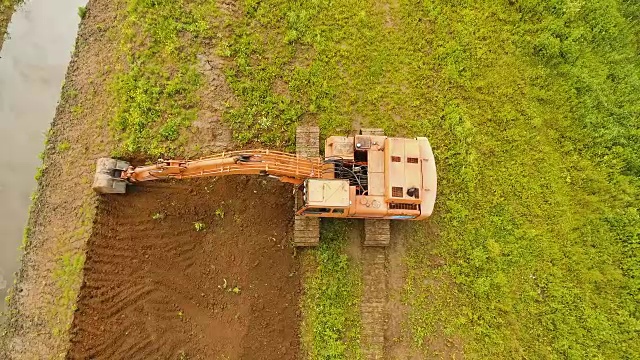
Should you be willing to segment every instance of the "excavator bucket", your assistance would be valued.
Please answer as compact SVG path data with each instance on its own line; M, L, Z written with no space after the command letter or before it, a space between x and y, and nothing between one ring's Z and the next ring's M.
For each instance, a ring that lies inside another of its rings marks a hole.
M121 178L121 174L131 165L127 162L109 158L101 158L97 160L96 170L92 187L95 192L102 194L122 194L126 193L126 188L127 182Z

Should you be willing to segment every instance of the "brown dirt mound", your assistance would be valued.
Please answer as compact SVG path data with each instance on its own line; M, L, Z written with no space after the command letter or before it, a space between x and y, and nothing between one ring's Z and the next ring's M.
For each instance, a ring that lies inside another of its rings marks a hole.
M82 288L72 331L70 358L139 359L153 358L222 359L292 359L298 355L298 300L300 293L300 280L289 233L292 223L292 199L290 187L270 179L245 176L170 183L151 183L134 188L125 196L110 196L101 201L94 232L90 240L85 267L85 282ZM194 222L203 222L207 228L202 231L196 231Z

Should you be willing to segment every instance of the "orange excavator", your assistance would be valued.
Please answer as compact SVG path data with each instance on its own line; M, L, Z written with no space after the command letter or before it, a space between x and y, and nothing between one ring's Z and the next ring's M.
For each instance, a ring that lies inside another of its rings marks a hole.
M385 137L380 129L364 129L355 136L332 136L326 139L324 159L318 156L319 132L318 127L299 127L297 131L297 154L292 154L268 150L254 150L226 152L196 160L160 160L153 165L134 167L126 162L109 158L98 159L93 189L100 194L125 193L127 185L153 180L194 178L240 174L245 175L262 175L277 178L281 181L294 184L296 191L296 198L294 243L299 246L312 246L318 244L319 232L319 217L367 219L365 223L365 246L387 246L390 238L389 220L420 220L428 218L432 214L436 198L437 182L435 160L428 139L421 137L413 139Z

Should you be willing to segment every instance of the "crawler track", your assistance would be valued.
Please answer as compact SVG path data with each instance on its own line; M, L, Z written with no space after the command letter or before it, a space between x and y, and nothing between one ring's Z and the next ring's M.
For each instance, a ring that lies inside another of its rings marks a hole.
M386 308L388 293L386 266L387 256L385 248L381 247L364 247L362 250L363 293L361 306L362 332L362 350L365 359L384 359L385 334L387 313Z

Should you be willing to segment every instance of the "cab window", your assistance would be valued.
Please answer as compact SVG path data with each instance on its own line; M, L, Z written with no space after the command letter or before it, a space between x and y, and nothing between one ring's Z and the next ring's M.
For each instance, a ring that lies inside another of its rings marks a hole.
M316 214L327 213L331 212L331 208L308 208L302 213L307 214Z

